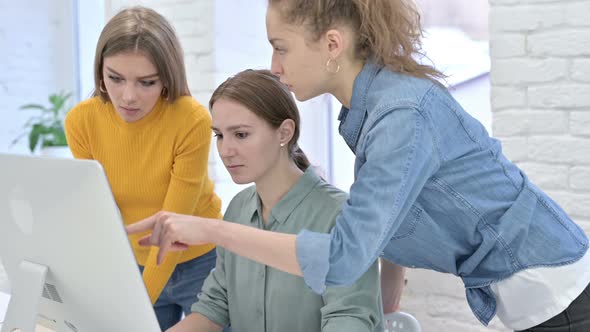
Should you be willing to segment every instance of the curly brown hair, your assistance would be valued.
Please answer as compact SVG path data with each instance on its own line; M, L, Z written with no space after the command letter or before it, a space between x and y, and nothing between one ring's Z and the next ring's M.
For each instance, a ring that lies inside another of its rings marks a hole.
M417 55L424 56L421 52L421 39L423 35L420 14L413 0L269 0L269 4L278 9L284 21L289 24L303 24L316 42L323 33L340 24L350 26L356 34L355 51L356 56L364 61L370 59L384 65L394 71L418 77L429 78L444 78L443 74L432 66L419 63L414 57Z

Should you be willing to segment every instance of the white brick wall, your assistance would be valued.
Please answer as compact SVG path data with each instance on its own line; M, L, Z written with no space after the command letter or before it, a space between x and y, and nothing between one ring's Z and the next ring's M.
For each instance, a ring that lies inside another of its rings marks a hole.
M493 126L495 135L502 140L506 154L523 168L534 182L547 191L586 229L590 228L587 223L590 218L590 25L590 0L490 0L491 8L490 24L491 29Z
M490 0L491 10L490 19L491 35L493 128L495 136L502 141L506 155L518 164L538 186L542 188L567 211L586 231L590 234L590 22L590 0Z
M24 124L35 112L17 110L20 106L27 103L47 103L49 94L63 90L73 91L75 87L75 74L73 20L73 7L72 0L57 0L53 1L35 0L23 0L21 1L0 1L0 152L27 153L27 141L26 136L17 146L11 147L10 143L21 132Z
M492 62L492 84L493 134L502 141L505 154L520 166L534 182L560 203L585 230L590 234L590 19L590 0L490 0L490 38ZM489 328L485 328L474 319L466 303L462 284L457 278L425 270L408 270L408 281L401 308L415 315L420 321L424 331L508 331L495 319Z

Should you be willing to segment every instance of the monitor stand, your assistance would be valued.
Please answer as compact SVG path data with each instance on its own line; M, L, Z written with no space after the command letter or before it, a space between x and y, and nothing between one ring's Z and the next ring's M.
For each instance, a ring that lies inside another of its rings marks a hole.
M4 322L2 326L1 332L11 332L15 331L28 332L34 332L36 325L38 312L46 277L48 270L47 266L23 260L19 266L18 278L11 279L12 291Z

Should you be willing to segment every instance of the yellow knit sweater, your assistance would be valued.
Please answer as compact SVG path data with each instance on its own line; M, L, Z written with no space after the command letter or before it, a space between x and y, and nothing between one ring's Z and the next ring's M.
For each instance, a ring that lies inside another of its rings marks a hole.
M127 123L117 114L112 104L102 102L98 96L82 102L68 112L65 122L67 141L75 158L98 160L103 166L125 225L141 220L161 210L221 219L221 202L214 192L214 186L208 175L208 158L212 136L210 117L206 109L191 97L183 96L171 104L161 98L151 112L137 122ZM129 235L137 262L144 267L143 278L152 303L156 301L174 270L176 265L202 255L213 249L213 245L194 246L183 252L168 253L162 265L156 266L157 248L139 247L138 240L146 234Z

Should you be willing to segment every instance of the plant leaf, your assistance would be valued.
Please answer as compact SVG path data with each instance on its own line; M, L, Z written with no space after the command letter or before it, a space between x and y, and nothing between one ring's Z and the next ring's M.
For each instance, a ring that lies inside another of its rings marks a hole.
M42 125L36 124L35 124L29 134L29 148L32 154L34 152L37 145L40 137L43 132L45 129Z
M52 94L49 96L49 100L52 105L55 105L56 103L59 99L60 98L58 94Z
M20 107L18 109L25 110L35 109L44 111L44 112L48 110L47 108L39 104L27 104Z
M61 112L66 102L70 97L72 93L68 93L62 92L59 94L54 96L53 101L52 99L53 107L54 119L59 119L60 112Z
M56 103L55 103L53 108L56 115L60 113L59 112L62 108L64 106L65 100L60 98L61 99L56 100Z
M14 139L12 144L14 144L28 133L29 141L29 148L31 152L34 152L39 143L43 146L67 146L67 141L63 125L63 116L66 103L68 99L72 96L71 92L60 91L62 92L51 94L48 98L51 105L47 107L42 105L33 103L23 105L18 109L27 110L40 110L41 114L30 117L24 126L24 132Z
M49 129L52 135L52 141L51 139L52 146L67 146L67 142L64 129L63 128L59 122L58 124Z

